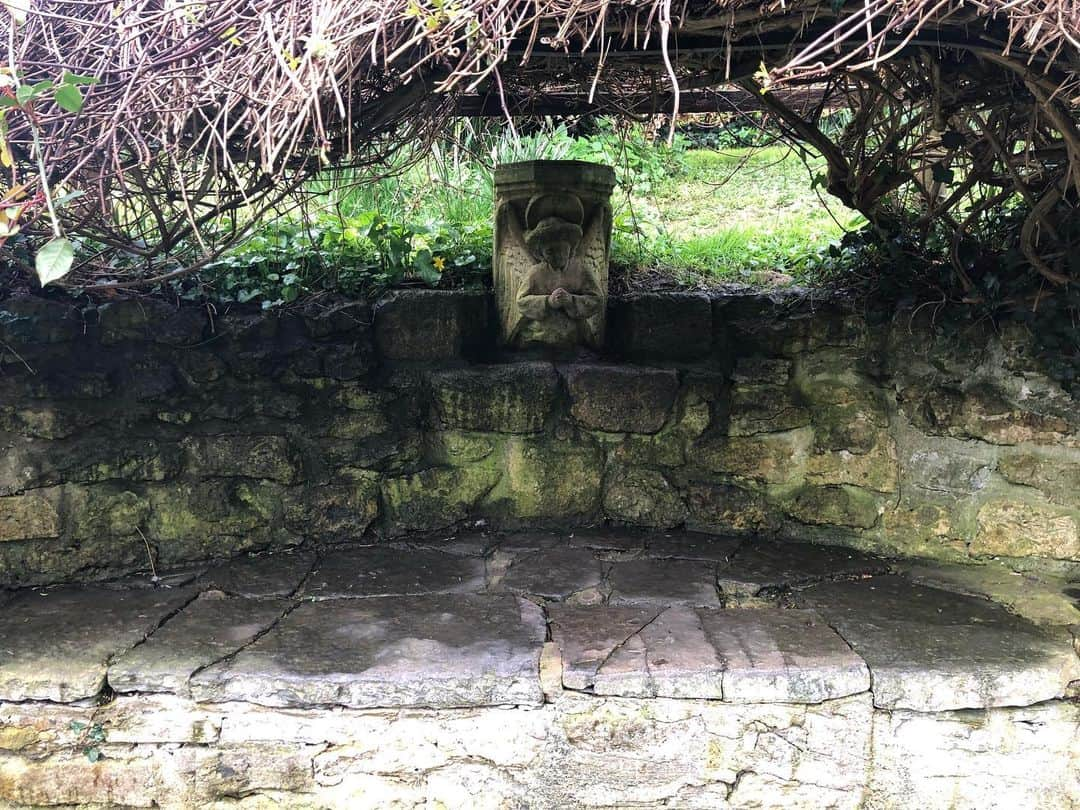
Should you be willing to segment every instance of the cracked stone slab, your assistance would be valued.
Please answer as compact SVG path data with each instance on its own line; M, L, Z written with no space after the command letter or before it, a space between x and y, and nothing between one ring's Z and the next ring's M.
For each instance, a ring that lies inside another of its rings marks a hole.
M1080 591L1070 591L1070 584L1065 576L1041 572L1017 571L1001 561L993 560L981 565L936 564L905 562L895 566L896 570L918 583L971 596L982 596L1007 607L1014 612L1037 624L1064 625L1080 622Z
M570 546L589 549L607 556L633 558L644 554L647 537L644 533L616 530L582 530L569 535Z
M613 563L609 575L609 581L612 592L608 603L615 605L656 603L663 605L719 606L719 598L715 584L715 565L705 561L670 559L656 560L647 559Z
M328 599L419 595L435 593L461 593L482 591L485 586L485 565L483 559L451 554L425 548L408 550L386 546L365 546L333 550L323 555L316 564L303 589L304 598Z
M863 660L813 611L758 608L725 610L703 609L698 611L706 635L724 663L723 700L736 703L817 703L868 691L871 685L869 672Z
M655 559L674 559L708 561L720 563L726 563L745 540L736 537L689 532L681 532L677 534L650 536L646 543L645 556Z
M505 589L519 595L556 601L572 601L588 604L601 602L603 597L604 564L589 549L567 548L556 548L527 554L507 560L498 551L489 570L493 573L489 586L493 589ZM509 567L500 569L500 563Z
M1031 705L1065 695L1069 682L1080 678L1080 663L1064 628L1041 628L988 601L915 584L902 577L884 576L853 582L836 582L813 586L796 594L796 604L817 610L865 660L871 672L875 707L927 711Z
M179 588L191 584L207 570L205 565L179 567L160 572L156 577L152 574L134 575L106 581L95 583L101 587L116 590Z
M121 591L99 587L64 587L43 594L37 591L21 591L0 613L0 701L43 700L70 702L95 696L105 686L108 663L147 637L161 622L191 599L196 592L190 588Z
M736 551L726 565L722 564L718 573L718 583L724 597L738 599L758 596L762 591L800 586L817 582L846 578L855 578L887 573L889 569L888 560L845 547L796 542L777 542L758 540L745 543Z
M500 537L498 541L496 552L511 555L541 551L568 547L570 544L569 533L538 532L516 532Z
M396 544L411 548L422 548L431 549L444 553L459 556L484 558L490 555L498 545L500 538L496 535L475 531L448 537L443 539L429 538L419 541Z
M434 595L306 602L291 612L270 631L234 657L203 670L191 680L192 695L200 702L244 701L268 706L285 707L336 705L358 708L382 708L416 706L441 708L515 704L537 705L544 700L539 678L539 662L547 627L539 607L509 594L442 594Z
M664 610L615 649L605 662L599 667L594 680L593 690L596 694L629 697L656 697L718 700L722 698L723 662L704 631L698 611L688 607L677 606Z
M643 627L658 616L662 608L638 606L588 606L552 605L548 608L553 638L561 652L563 686L568 689L585 690L593 687L598 669L611 655L617 647L623 644Z
M145 641L122 655L108 668L108 682L116 692L135 692L188 694L188 679L196 672L236 652L268 629L282 616L292 603L286 599L257 599L227 596L218 590L202 594L157 630Z
M208 570L198 581L202 588L245 597L285 597L294 594L315 561L315 553L308 549L295 549L276 553L238 557L220 564Z

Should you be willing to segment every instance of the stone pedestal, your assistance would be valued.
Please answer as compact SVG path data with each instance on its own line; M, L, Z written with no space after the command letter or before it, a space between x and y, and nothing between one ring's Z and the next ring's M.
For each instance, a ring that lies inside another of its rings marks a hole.
M512 348L548 347L557 349L600 348L603 342L607 296L611 219L610 196L615 183L614 172L609 166L579 161L546 161L542 160L500 165L495 172L496 222L494 241L494 281L500 320L500 341Z

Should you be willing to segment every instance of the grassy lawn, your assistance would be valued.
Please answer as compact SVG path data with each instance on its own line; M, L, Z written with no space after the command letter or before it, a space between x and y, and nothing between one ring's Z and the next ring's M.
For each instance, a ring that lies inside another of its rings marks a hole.
M845 232L861 224L863 218L827 196L828 209L811 187L813 175L824 170L824 161L817 157L806 164L793 152L781 146L751 150L693 150L686 152L684 173L659 186L653 195L641 197L632 194L630 203L645 232L637 250L624 238L622 247L640 264L651 263L689 281L692 277L754 281L763 279L763 271L773 271L804 279L810 270L812 257Z

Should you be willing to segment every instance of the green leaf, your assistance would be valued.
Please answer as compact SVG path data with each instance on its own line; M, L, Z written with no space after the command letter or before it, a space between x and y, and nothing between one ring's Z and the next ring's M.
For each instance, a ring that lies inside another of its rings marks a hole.
M955 130L949 130L942 134L941 141L943 146L951 150L960 148L965 145L966 140L963 134Z
M34 91L32 86L23 84L18 87L15 94L16 102L20 105L24 105L33 98Z
M99 749L95 747L89 747L85 749L84 753L87 759L91 763L96 763L101 757L101 753Z
M931 165L933 179L937 182L946 184L950 184L954 182L955 175L953 171L940 162Z
M74 113L79 113L83 107L84 101L82 94L77 86L69 84L65 84L58 87L55 92L54 97L57 104L66 111Z
M66 276L70 270L74 259L74 249L72 243L64 237L58 237L51 240L39 249L35 258L35 268L39 281L43 287Z
M62 75L61 83L65 84L80 85L93 85L97 84L101 81L96 77L89 76L70 73L65 71Z

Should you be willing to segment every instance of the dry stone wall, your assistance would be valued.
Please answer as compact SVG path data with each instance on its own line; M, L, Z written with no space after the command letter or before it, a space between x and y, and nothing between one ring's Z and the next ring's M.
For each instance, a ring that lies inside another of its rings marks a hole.
M570 361L530 356L496 356L491 300L484 294L404 290L378 303L330 306L282 315L169 307L161 302L124 301L87 309L36 298L11 299L0 305L0 583L8 586L100 577L265 548L450 529L476 520L497 527L617 524L789 537L959 562L989 557L1032 558L1061 569L1080 563L1080 404L1039 369L1028 334L982 326L956 335L936 329L929 310L872 319L828 302L754 295L648 294L611 301L606 352Z

